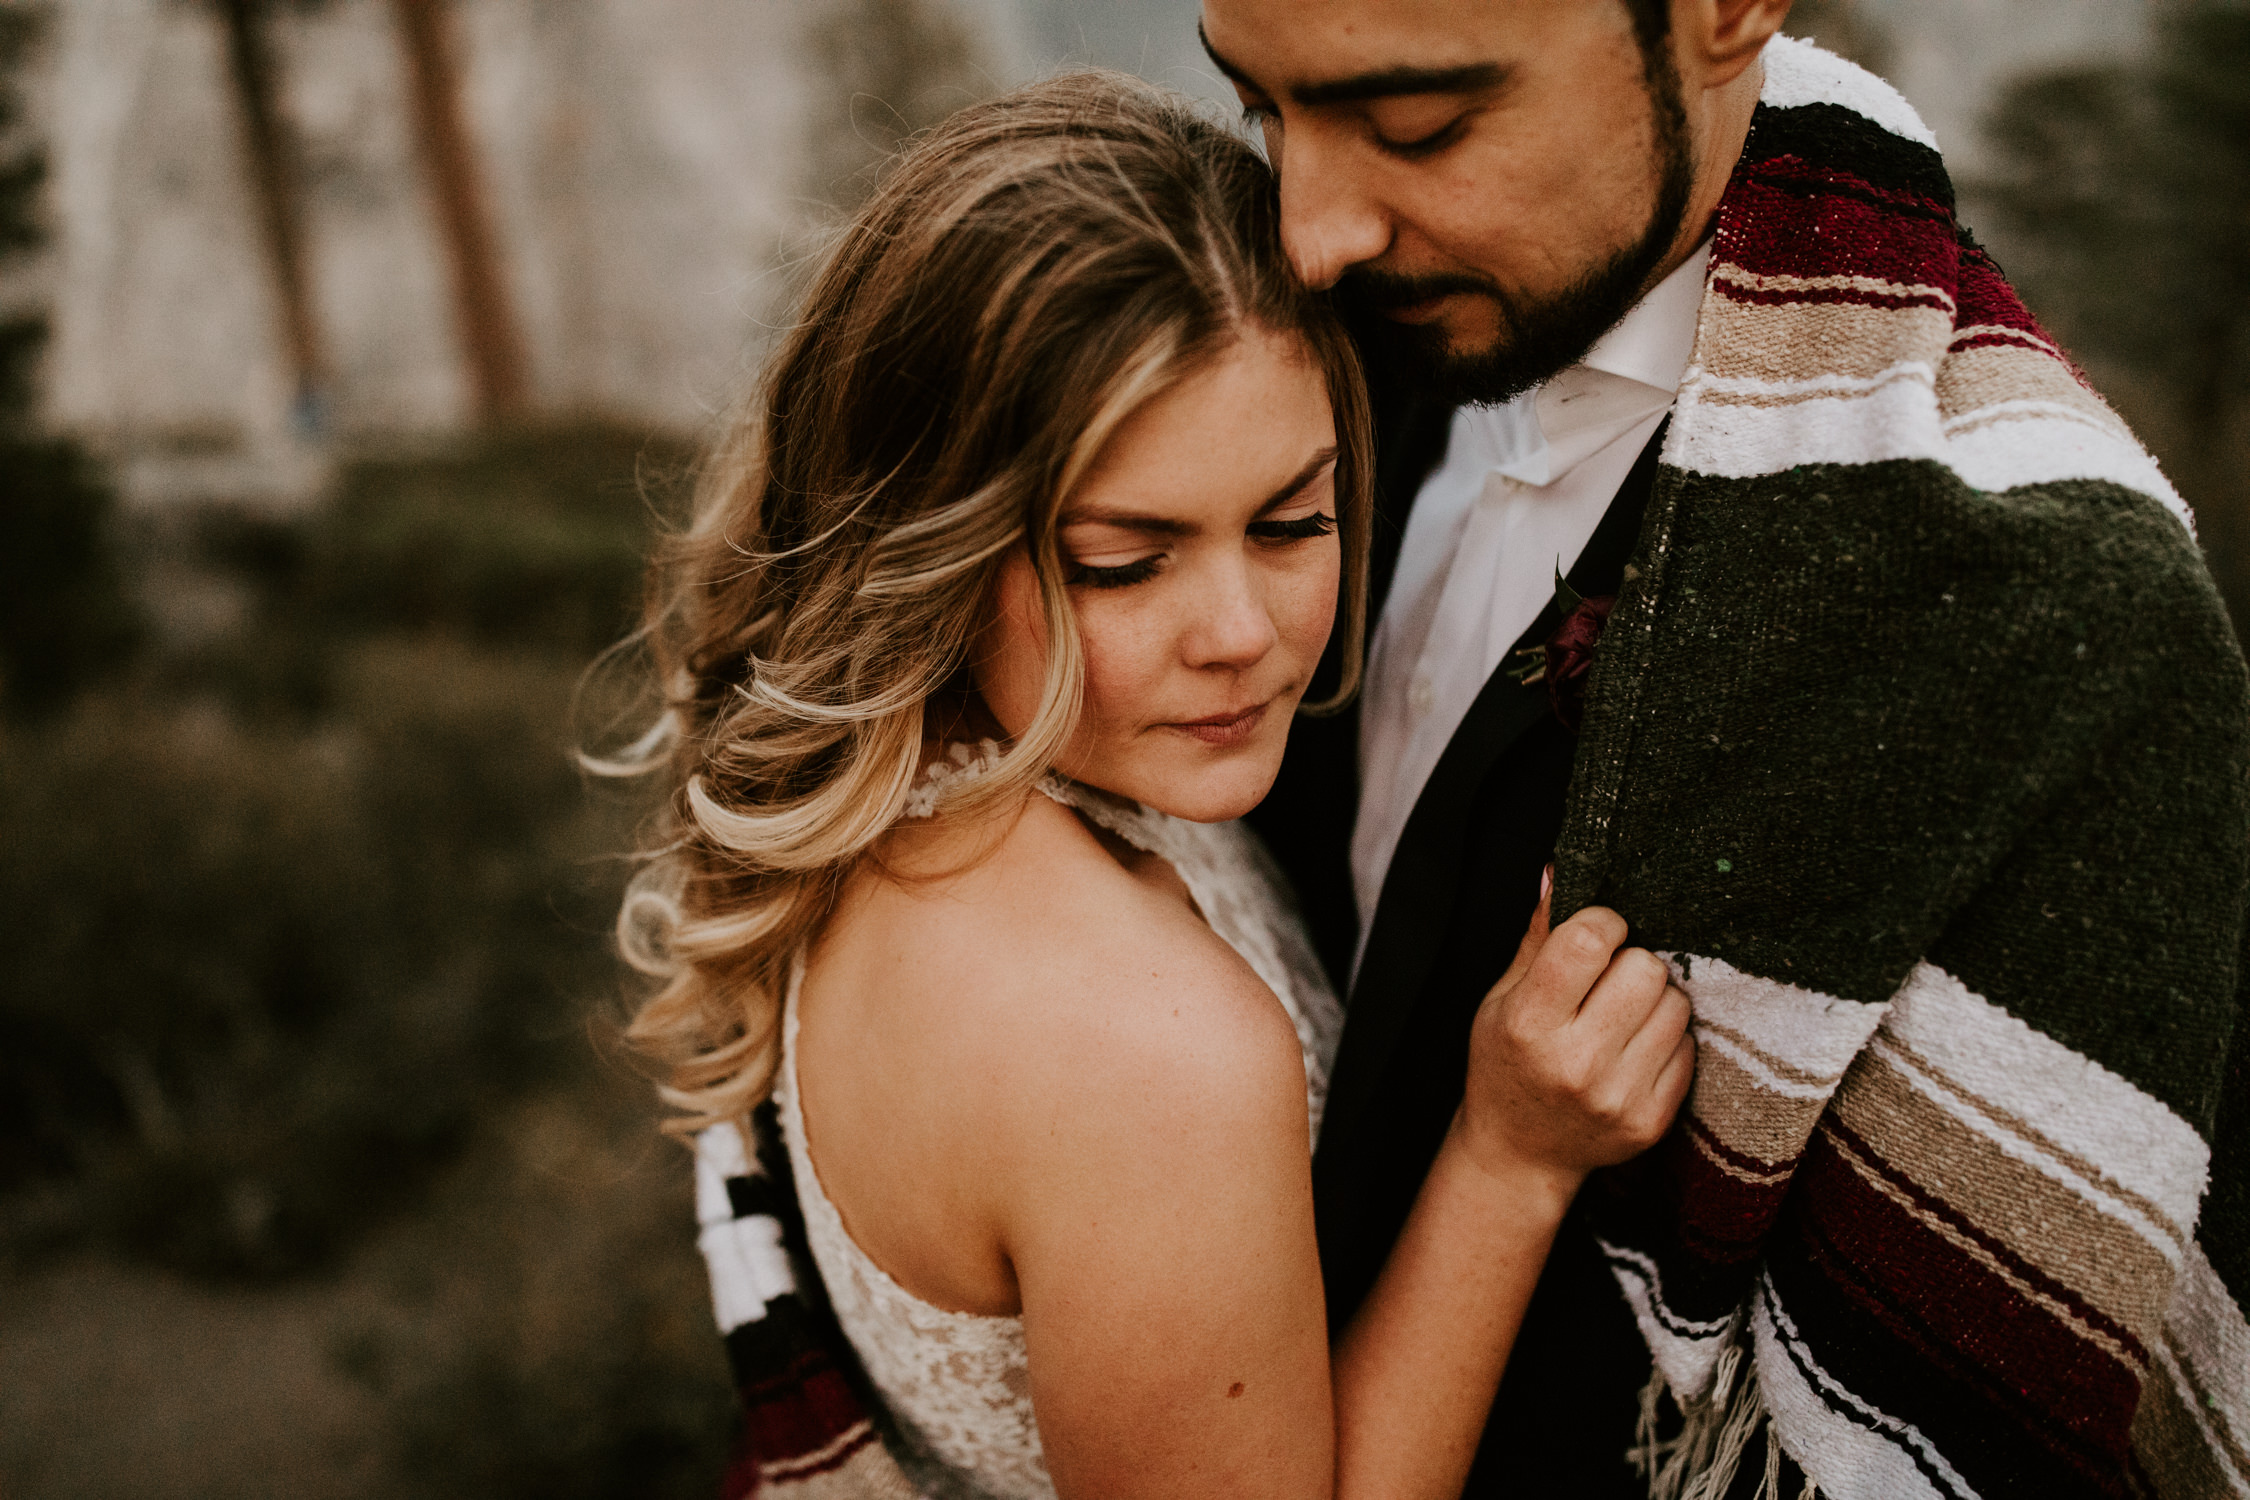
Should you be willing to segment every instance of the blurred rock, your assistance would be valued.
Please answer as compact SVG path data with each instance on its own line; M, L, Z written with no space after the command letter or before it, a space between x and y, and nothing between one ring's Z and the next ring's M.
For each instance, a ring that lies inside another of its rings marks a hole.
M33 126L52 162L50 251L17 285L49 306L55 334L44 381L46 420L100 444L133 506L222 501L285 509L320 492L337 455L465 429L479 418L443 212L421 145L396 7L387 0L259 0L238 9L257 30L282 156L261 176L223 5L172 0L57 0L35 81ZM521 416L693 432L736 394L792 288L790 269L869 158L912 129L1021 72L1016 22L1007 0L460 0L448 6L458 98L505 317L520 348L528 387ZM284 317L292 275L302 281L314 353L293 349ZM301 265L279 266L264 215L278 211L296 225Z

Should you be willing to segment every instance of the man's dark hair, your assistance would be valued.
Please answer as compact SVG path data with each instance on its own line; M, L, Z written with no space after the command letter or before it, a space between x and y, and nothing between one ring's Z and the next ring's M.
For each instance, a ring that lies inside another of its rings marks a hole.
M1668 39L1670 27L1670 0L1623 0L1633 22L1637 40L1645 57L1650 56Z

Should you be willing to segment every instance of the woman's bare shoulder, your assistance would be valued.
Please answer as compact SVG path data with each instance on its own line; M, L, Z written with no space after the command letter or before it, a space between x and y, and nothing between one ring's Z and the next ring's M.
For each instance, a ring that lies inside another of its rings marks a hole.
M1309 1157L1301 1051L1283 1006L1178 893L1136 877L1068 809L1036 795L1007 825L954 845L943 828L926 829L889 872L861 872L811 958L801 1010L800 1081L823 1183L861 1245L900 1282L939 1304L992 1313L1014 1311L1018 1273L1030 1262L1048 1266L1098 1204L1155 1224L1190 1184L1223 1167L1239 1187L1302 1175Z
M1301 1055L1288 1014L1245 962L1178 896L1138 878L1066 807L1037 795L973 857L944 874L883 882L853 915L846 936L865 948L852 967L914 977L896 996L893 1018L933 1068L980 1080L980 1107L995 1126L1013 1116L1028 1131L1058 1107L1094 1105L1143 1113L1237 1100L1259 1091L1260 1078L1288 1082L1302 1115Z

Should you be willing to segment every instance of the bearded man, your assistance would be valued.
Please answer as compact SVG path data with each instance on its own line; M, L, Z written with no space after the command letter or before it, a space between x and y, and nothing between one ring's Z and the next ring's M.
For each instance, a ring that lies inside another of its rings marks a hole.
M1788 0L1203 0L1206 46L1266 135L1296 269L1358 309L1380 421L1382 482L1365 698L1351 717L1302 725L1259 826L1296 882L1349 1006L1314 1173L1332 1327L1343 1327L1387 1255L1461 1095L1471 1017L1510 957L1552 860L1557 917L1592 902L1616 908L1694 998L1700 1078L1667 1145L1587 1191L1555 1249L1489 1418L1470 1495L2250 1495L2250 1043L2238 987L2250 867L2250 723L2241 658L2172 486L2026 311L1962 225L1934 138L1888 85L1778 31Z

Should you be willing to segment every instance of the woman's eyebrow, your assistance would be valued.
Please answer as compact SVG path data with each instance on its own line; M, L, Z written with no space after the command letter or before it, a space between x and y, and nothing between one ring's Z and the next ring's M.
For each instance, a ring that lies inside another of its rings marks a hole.
M1154 515L1109 507L1067 511L1057 522L1058 530L1085 524L1101 524L1155 535L1172 536L1186 536L1196 529L1192 523L1178 518Z
M1260 514L1283 505L1301 492L1338 458L1339 446L1331 444L1315 453L1303 468L1265 501L1259 508Z
M1153 535L1177 537L1191 534L1198 529L1195 523L1179 518L1104 506L1067 510L1057 521L1058 530L1086 524L1106 525ZM1337 459L1339 448L1332 444L1316 452L1305 465L1260 503L1257 513L1261 514L1285 504L1309 485Z

